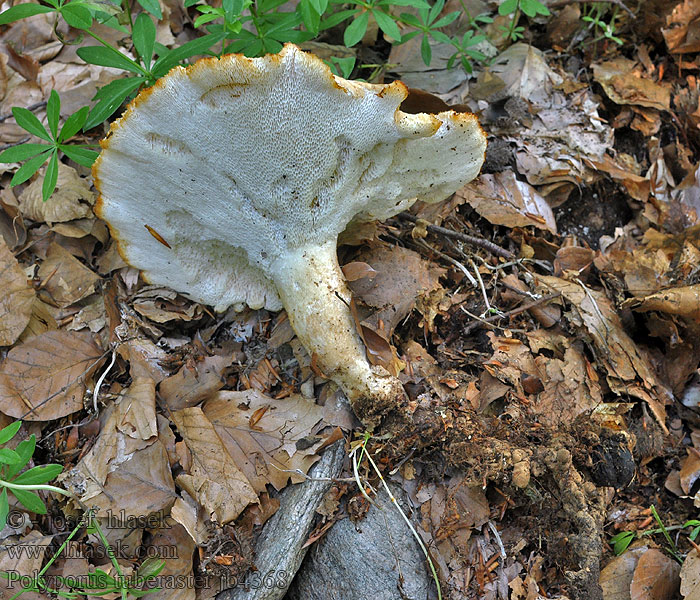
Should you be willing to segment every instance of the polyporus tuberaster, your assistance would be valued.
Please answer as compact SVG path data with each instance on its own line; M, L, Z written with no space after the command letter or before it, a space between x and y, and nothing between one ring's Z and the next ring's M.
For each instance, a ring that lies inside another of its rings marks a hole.
M96 213L107 222L126 262L142 270L148 282L168 286L219 311L236 304L273 310L286 309L293 328L322 371L341 386L359 417L367 424L403 397L402 385L382 368L369 365L349 308L350 295L336 257L336 239L351 220L385 219L402 211L416 200L441 201L479 174L487 141L474 115L449 111L436 114L407 114L398 109L408 90L401 82L375 86L335 77L321 60L288 43L279 54L250 59L239 55L203 59L188 68L176 68L138 96L113 125L93 170L100 196Z

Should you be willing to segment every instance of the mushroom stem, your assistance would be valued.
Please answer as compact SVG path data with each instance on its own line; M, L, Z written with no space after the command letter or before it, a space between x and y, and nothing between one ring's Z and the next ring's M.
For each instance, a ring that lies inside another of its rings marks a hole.
M336 240L332 239L323 245L303 248L287 252L273 265L272 273L278 292L294 330L321 371L343 389L358 417L368 427L376 425L379 417L398 405L405 397L401 383L381 367L369 365L364 346L358 334L350 308L351 294L337 260L336 249Z

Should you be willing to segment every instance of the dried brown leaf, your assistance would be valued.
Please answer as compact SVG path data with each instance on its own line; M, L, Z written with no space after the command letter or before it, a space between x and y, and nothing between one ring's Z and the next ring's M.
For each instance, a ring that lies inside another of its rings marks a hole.
M28 325L31 317L35 295L34 291L28 283L25 273L5 243L4 239L0 236L0 346L8 346L13 344Z
M368 264L364 262L355 261L347 264L342 267L343 273L347 281L355 281L364 278L372 279L377 275L377 271Z
M210 419L234 463L238 466L258 492L264 491L266 484L270 483L279 490L286 486L290 477L296 482L303 481L301 477L284 471L298 469L305 473L319 459L315 454L316 445L299 449L296 444L312 434L322 417L322 409L312 401L296 394L283 399L273 399L253 390L242 392L219 392L203 406L204 414ZM250 423L251 416L265 406L270 407L251 428Z
M186 364L175 374L163 380L159 386L159 396L170 410L176 410L195 405L205 398L222 388L225 382L224 372L232 363L232 355L217 355L208 357L192 365Z
M612 391L618 394L628 394L643 400L647 403L664 431L668 432L665 423L665 404L672 400L672 394L658 379L650 362L624 330L622 323L612 304L604 293L584 286L580 283L549 276L541 276L537 280L551 291L560 292L571 305L572 309L568 316L573 324L585 330L592 344L599 366L607 373L607 381Z
M698 600L700 597L700 555L696 550L689 552L682 566L680 574L681 583L680 590L682 596L687 600Z
M600 584L603 590L603 596L605 600L630 600L630 586L640 557L646 550L646 548L631 549L620 556L613 558L602 570L600 576Z
M95 195L86 179L79 176L77 172L72 168L59 162L59 168L56 189L50 201L44 202L42 196L43 177L39 177L28 186L19 197L21 211L24 217L36 222L59 223L93 216L92 207L95 201Z
M667 111L670 109L670 87L659 84L643 76L642 70L636 68L637 64L633 61L621 56L619 56L612 60L601 63L593 64L594 78L603 88L610 99L617 104L624 105L633 105Z
M170 518L165 518L163 526L151 533L148 543L144 548L144 555L149 556L167 557L156 581L164 581L183 582L192 581L194 577L193 572L192 557L196 549L196 544L182 525ZM197 594L193 585L163 585L163 589L148 594L149 600L193 600L204 597ZM226 587L223 582L215 584L209 576L206 580L215 591ZM210 540L203 537L201 546ZM173 548L178 549L174 557L172 552Z
M700 284L685 286L672 288L646 296L647 297L628 299L623 303L623 307L642 312L655 311L682 316L693 320L700 325Z
M657 549L648 549L639 559L630 587L630 600L671 600L676 597L680 584L680 566L672 559Z
M350 287L356 300L371 308L363 310L359 305L360 319L363 323L376 331L381 330L386 339L390 338L394 329L411 311L416 304L417 299L441 288L438 278L445 272L441 269L436 268L422 258L416 252L396 246L388 248L382 247L374 248L360 254L361 260L369 264L378 272L374 279L364 278L350 283ZM384 327L378 326L381 321Z
M556 224L552 210L543 197L528 183L518 180L511 169L494 175L484 174L455 193L466 200L479 214L493 224L511 227L519 227L532 226L557 234Z
M689 449L688 454L682 462L680 473L680 485L684 493L688 496L691 492L691 489L700 476L700 456L697 451L693 449Z
M135 377L130 387L123 391L115 402L107 406L106 418L99 436L93 446L72 471L63 475L64 483L80 496L82 501L99 508L101 515L110 512L134 517L160 512L167 512L176 497L166 445L160 438L155 409L155 383L148 377Z
M48 295L50 300L60 307L66 307L80 300L93 293L100 277L94 273L60 245L54 242L49 247L46 258L37 272L41 282L42 288Z
M670 53L692 53L700 51L700 2L697 0L683 0L682 2L678 2L672 12L667 16L666 21L667 27L661 30Z
M192 457L192 464L189 472L181 475L177 479L178 485L183 488L194 498L222 525L235 519L249 504L257 501L257 494L244 473L232 459L213 424L199 407L191 407L173 413L173 419Z
M16 418L45 421L60 418L82 409L86 382L98 364L103 354L93 340L92 335L86 332L50 331L31 338L12 349L0 367L0 411Z

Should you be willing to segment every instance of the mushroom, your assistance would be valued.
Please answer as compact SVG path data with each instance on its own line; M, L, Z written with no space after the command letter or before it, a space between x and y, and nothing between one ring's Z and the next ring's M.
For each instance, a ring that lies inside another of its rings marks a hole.
M96 214L107 222L125 262L141 270L147 282L167 286L220 311L230 306L286 310L294 330L322 372L341 387L366 426L405 397L401 383L382 368L369 364L350 309L351 296L336 257L337 237L350 222L389 218L410 206L417 198L430 203L442 200L479 174L487 142L475 116L469 113L407 114L399 109L408 92L403 82L375 85L338 78L319 58L288 43L279 54L253 58L236 55L202 59L187 68L177 67L135 98L120 119L114 122L92 171L100 194Z

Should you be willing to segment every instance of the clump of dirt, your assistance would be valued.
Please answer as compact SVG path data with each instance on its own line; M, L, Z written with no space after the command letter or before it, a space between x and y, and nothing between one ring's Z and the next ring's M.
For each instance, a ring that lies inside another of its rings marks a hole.
M566 202L553 210L559 231L562 236L572 235L584 240L592 249L598 249L600 237L604 235L612 236L616 228L624 226L632 219L633 215L625 196L609 183L602 183L591 188L583 188L579 191L574 191Z

